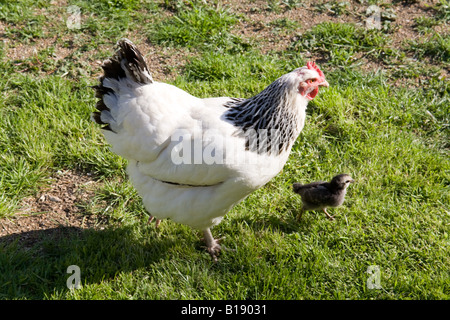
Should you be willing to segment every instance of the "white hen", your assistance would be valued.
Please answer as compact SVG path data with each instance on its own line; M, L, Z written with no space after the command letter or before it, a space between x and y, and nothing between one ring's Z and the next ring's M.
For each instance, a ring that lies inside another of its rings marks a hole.
M280 172L288 158L292 145L304 126L306 105L317 95L319 86L328 86L323 74L314 63L308 63L306 67L299 68L279 78L260 93L250 99L241 99L224 97L200 99L172 85L154 81L140 52L128 39L122 39L114 56L103 63L104 74L100 79L100 84L94 87L99 100L97 106L98 112L93 112L93 120L104 125L104 134L113 151L129 161L127 169L129 178L142 198L146 209L157 219L167 218L203 231L208 251L216 262L221 248L209 229L218 224L230 209L252 192L261 187Z

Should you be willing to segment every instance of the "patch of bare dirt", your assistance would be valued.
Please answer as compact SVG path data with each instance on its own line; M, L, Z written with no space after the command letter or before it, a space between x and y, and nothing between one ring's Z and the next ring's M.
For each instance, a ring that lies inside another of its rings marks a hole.
M18 212L12 216L0 219L0 242L6 235L9 240L16 239L29 244L35 242L44 232L53 233L71 229L75 230L79 230L91 228L96 229L102 229L105 223L96 216L85 214L83 208L90 200L94 195L95 190L98 185L91 177L76 172L68 171L59 171L52 177L49 186L41 190L36 196L23 199ZM32 232L30 231L43 231L41 232Z
M342 12L338 14L325 6L339 1L303 1L295 8L287 9L280 5L280 9L276 11L268 10L268 0L251 0L243 1L229 0L224 1L224 5L230 8L236 13L241 14L245 17L234 31L245 38L256 39L264 44L261 51L265 52L284 50L292 43L293 39L316 25L324 22L351 23L362 26L366 26L367 12L370 5L367 1L347 1L348 4ZM383 21L391 22L391 27L389 32L394 48L399 46L407 39L412 40L421 36L415 27L415 19L421 17L433 17L433 11L431 7L439 2L438 0L409 2L386 0L380 6ZM298 22L299 27L292 31L285 34L274 32L275 27L270 23L282 19L287 19ZM434 27L436 32L449 32L448 24Z
M343 23L349 23L361 27L367 27L370 3L364 0L352 1L346 1L347 5L338 13L333 8L336 4L345 2L335 1L301 1L296 8L289 9L282 5L283 1L273 1L279 5L278 10L269 9L269 0L249 0L245 1L229 0L223 4L237 14L242 14L244 17L232 32L246 39L254 39L261 44L261 51L266 54L286 50L306 32L316 25L324 22ZM438 4L439 0L425 1L405 1L387 0L380 4L378 8L381 16L381 22L390 41L389 46L396 49L404 46L406 41L411 40L423 41L424 35L418 30L416 19L422 17L431 19L436 11L432 8ZM393 58L389 65L384 61L366 58L364 53L357 53L353 58L357 61L361 69L368 72L405 67ZM432 27L433 31L439 34L448 34L450 30L448 23L441 23ZM295 26L280 32L276 22L285 19L295 22ZM313 53L303 52L304 58L319 61L324 58ZM420 79L396 79L394 85L400 85L411 84L411 81L420 81ZM442 78L448 78L450 70L444 67L440 70ZM425 58L431 66L435 63L429 58ZM429 32L425 37L429 38L433 33ZM407 58L414 62L414 57Z
M247 19L241 21L236 32L246 38L254 39L265 44L261 48L264 54L270 51L280 51L286 49L292 42L294 36L307 30L318 24L325 22L350 22L355 23L359 21L352 15L344 15L336 16L325 13L318 12L313 6L318 2L310 1L302 1L298 7L287 10L282 8L275 12L268 9L268 1L261 0L257 1L239 1L232 0L224 2L232 8L234 12L244 15ZM282 19L287 19L291 21L295 21L299 23L299 27L292 31L284 34L275 32L276 27L269 24Z
M52 59L56 62L67 59L70 64L80 60L84 65L90 66L94 73L93 78L101 75L102 71L101 67L103 60L95 58L95 54L102 51L113 51L113 45L98 45L95 50L89 50L80 52L79 48L83 43L84 35L82 31L65 33L55 32L55 30L66 30L65 25L69 18L71 13L65 11L69 6L66 0L54 0L50 2L51 7L36 10L35 15L50 16L55 17L54 11L58 11L57 19L47 21L43 30L44 36L34 38L28 42L14 40L9 38L7 31L9 28L14 29L20 29L20 27L0 21L0 41L4 43L5 56L12 61L17 61L17 65L23 61L36 57L39 51L50 48L54 49ZM150 66L153 78L163 80L174 79L177 75L175 71L184 64L182 57L186 56L185 50L179 50L150 45L145 34L138 30L129 30L124 36L134 41L142 50ZM85 24L89 16L89 12L81 12L80 21L81 25ZM26 67L18 72L24 72L28 71ZM119 35L117 39L112 39L113 42L119 40ZM105 55L104 60L110 57ZM87 37L85 41L89 41Z

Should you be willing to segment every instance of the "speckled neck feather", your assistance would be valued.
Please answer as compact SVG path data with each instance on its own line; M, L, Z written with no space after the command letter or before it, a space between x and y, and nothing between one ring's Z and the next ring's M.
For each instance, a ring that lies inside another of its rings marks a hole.
M267 153L277 155L288 150L295 140L299 132L297 114L295 111L294 102L285 80L282 76L270 85L260 93L253 97L248 99L234 99L225 105L230 108L225 114L225 118L231 122L240 129L240 134L246 137L246 149L261 154Z

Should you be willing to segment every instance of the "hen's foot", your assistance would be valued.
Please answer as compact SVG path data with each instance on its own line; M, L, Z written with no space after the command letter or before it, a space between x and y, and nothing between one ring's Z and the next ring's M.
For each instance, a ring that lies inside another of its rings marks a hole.
M213 244L215 245L209 246L208 245L207 250L211 257L214 263L217 263L218 261L218 256L222 249L220 245L217 243Z
M218 255L221 251L222 249L219 243L220 239L214 239L211 232L209 228L203 231L204 235L203 241L204 240L205 241L207 250L211 257L215 263L218 261Z

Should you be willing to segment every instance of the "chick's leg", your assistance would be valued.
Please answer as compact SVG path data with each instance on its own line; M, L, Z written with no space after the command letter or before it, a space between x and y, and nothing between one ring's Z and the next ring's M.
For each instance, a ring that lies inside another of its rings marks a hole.
M328 213L326 209L327 208L323 208L324 213L325 213L330 220L335 220L334 217L329 214Z
M155 225L157 229L158 228L161 222L161 220L160 219L156 219ZM150 224L155 218L155 217L150 215L149 219L148 220L147 224Z
M206 244L207 248L207 250L211 256L214 262L217 262L217 256L220 252L221 251L221 247L216 239L214 239L211 232L209 228L203 230L204 236L204 240Z
M296 218L298 222L299 221L300 221L305 210L303 209L305 208L302 208Z

